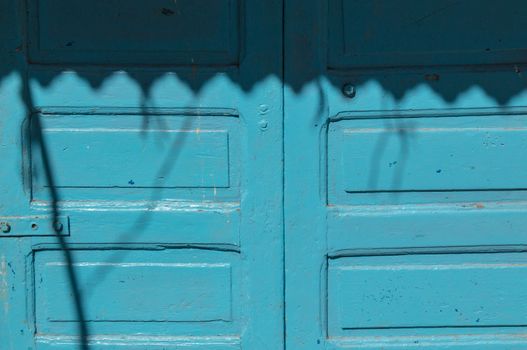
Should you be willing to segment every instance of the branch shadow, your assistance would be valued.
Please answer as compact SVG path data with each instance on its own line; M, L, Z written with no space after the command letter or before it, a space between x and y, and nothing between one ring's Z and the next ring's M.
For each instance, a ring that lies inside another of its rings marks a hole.
M74 270L75 262L73 251L69 246L63 233L63 229L59 225L60 212L59 205L60 199L56 184L54 170L50 162L50 158L48 148L43 135L40 117L35 111L27 78L27 75L22 84L22 93L23 99L30 117L30 121L27 132L30 134L28 138L31 143L32 152L38 150L42 163L42 172L45 178L49 191L51 210L51 220L50 224L62 252L74 306L76 315L78 320L79 350L89 350L88 343L89 329L86 320L86 306L84 303L83 291L80 285L79 280Z

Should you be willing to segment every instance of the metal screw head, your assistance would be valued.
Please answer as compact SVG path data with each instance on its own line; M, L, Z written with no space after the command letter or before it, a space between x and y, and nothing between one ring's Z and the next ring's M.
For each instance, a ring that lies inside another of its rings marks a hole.
M0 231L4 233L9 233L11 230L11 225L10 227L9 223L5 222L0 222Z
M62 231L64 227L62 223L58 221L54 223L54 228L56 232L62 232Z
M263 131L267 130L267 129L269 125L268 126L268 121L264 119L265 120L260 120L258 124L259 124L259 128Z
M261 104L259 107L259 114L263 115L268 113L269 111L269 106L265 104Z
M356 88L353 84L349 83L345 83L342 88L342 92L344 95L345 96L349 98L354 98L356 94Z

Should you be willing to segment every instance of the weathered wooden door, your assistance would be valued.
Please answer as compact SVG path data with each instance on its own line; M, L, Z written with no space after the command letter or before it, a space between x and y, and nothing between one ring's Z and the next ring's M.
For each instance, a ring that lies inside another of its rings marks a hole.
M0 349L7 349L279 349L283 347L282 108L282 5L280 1L226 0L116 0L94 1L66 0L2 0L0 12L0 158L4 164L0 169Z
M287 349L501 349L526 349L527 301L527 191L527 80L524 71L527 59L526 8L525 1L436 1L286 0L285 19L285 228Z

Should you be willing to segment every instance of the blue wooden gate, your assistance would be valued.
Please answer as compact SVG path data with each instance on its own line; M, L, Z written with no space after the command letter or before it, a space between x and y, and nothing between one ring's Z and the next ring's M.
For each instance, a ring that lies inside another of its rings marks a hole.
M0 329L0 350L210 349L279 350L401 349L510 350L527 349L527 304L527 82L524 72L527 55L527 7L522 0L397 0L104 0L0 0Z

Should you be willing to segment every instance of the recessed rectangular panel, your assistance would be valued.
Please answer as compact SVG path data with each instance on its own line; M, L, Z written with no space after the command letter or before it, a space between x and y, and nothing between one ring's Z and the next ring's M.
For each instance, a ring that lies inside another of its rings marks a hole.
M155 187L155 181L159 180L160 187L228 187L228 133L220 131L200 134L189 131L174 131L168 132L160 131L148 132L149 140L141 140L140 131L112 130L107 129L100 131L78 131L46 130L45 134L51 157L51 163L57 171L57 187ZM163 161L172 155L176 156L180 152L177 170L156 178L155 171L162 168ZM163 137L175 143L179 139L188 144L178 150L159 152L162 148L156 145L155 139L163 140Z
M527 255L523 253L509 253L507 254L450 254L395 256L355 257L330 260L328 289L329 307L329 327L331 335L343 334L348 331L374 329L382 330L408 328L483 327L523 327L527 325Z
M35 62L107 64L127 63L142 64L230 64L237 63L239 14L237 0L180 0L176 1L164 0L115 0L97 1L65 0L31 0L29 3L31 36L30 49L31 60Z
M441 200L448 200L448 196L463 194L465 199L482 200L500 198L496 193L524 191L527 187L527 168L522 160L527 151L527 118L523 116L502 116L417 118L358 119L335 122L330 125L328 140L329 146L328 162L330 203L337 203L376 200L380 202L403 201L407 198L420 196L422 201L439 193ZM488 192L493 194L488 198L484 194Z
M33 184L38 198L39 191L46 192L45 188L51 185L68 190L90 191L123 192L129 193L143 189L169 189L189 190L194 189L208 189L215 191L237 187L238 182L237 135L238 119L234 117L208 116L203 117L168 115L161 116L119 115L63 115L59 116L33 116L40 119L40 126L33 122L32 163ZM45 177L46 161L53 172L53 184ZM43 148L39 140L37 127L41 129ZM119 198L112 194L112 199Z
M359 0L331 0L329 10L329 65L334 68L347 68L373 66L455 65L513 63L522 62L527 51L526 35L522 29L527 19L522 9L525 5L522 0L505 0L497 7L495 1L487 0L466 0L462 1L450 0L407 0L401 1L383 0L379 1Z
M235 316L233 309L233 291L236 281L233 275L236 263L232 253L194 250L93 250L71 251L74 262L72 267L81 293L84 310L83 322L99 324L98 332L112 332L112 324L121 327L131 324L127 329L132 332L134 324L142 324L144 334L148 332L149 324L192 323L194 330L199 330L202 323L232 324ZM47 333L75 331L75 327L68 329L63 327L80 322L75 303L75 298L63 252L51 250L35 252L36 320L38 333ZM153 325L150 332L160 330ZM167 326L161 328L161 332L166 332Z

